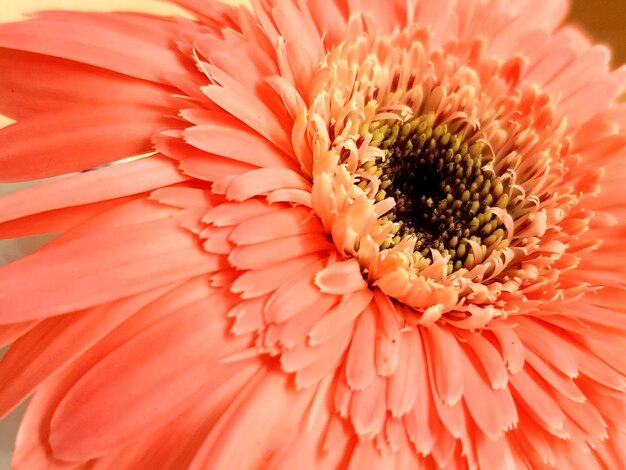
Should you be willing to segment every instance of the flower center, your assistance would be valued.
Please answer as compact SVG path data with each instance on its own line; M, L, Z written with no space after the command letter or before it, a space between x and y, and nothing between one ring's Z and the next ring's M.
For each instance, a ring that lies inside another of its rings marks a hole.
M509 187L494 171L484 152L485 146L481 141L466 138L465 131L454 131L446 124L433 125L435 120L433 113L402 120L393 119L374 121L361 130L372 135L371 145L384 151L384 155L364 164L361 168L379 179L379 189L374 198L378 201L390 196L394 198L396 205L385 217L395 225L396 236L391 240L386 240L381 248L389 248L409 236L415 240L415 252L426 258L432 259L432 250L438 250L444 257L449 256L448 273L464 268L471 269L474 264L473 246L490 252L506 244L506 228L490 209L494 207L506 209L509 201Z

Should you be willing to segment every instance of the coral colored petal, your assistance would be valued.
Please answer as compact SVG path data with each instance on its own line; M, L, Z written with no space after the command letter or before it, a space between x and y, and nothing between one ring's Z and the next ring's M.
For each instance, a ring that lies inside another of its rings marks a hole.
M375 312L372 308L368 308L360 316L357 323L346 361L345 371L346 375L346 380L351 389L356 390L364 390L372 381L376 375L375 352L375 342L377 333L377 329Z
M267 199L268 203L273 204L283 202L292 203L296 205L301 205L305 207L312 208L312 204L311 193L307 191L298 189L280 189L271 192L268 194Z
M277 372L269 372L266 377L251 381L250 385L255 385L253 393L242 394L241 399L235 401L210 433L190 468L196 470L211 468L252 468L269 457L285 451L300 432L304 432L301 427L303 416L313 397L314 389L296 391L284 374ZM241 452L241 442L256 443L245 452Z
M186 308L146 329L106 357L88 372L67 394L54 414L51 425L51 445L55 456L69 460L83 460L100 455L133 439L140 433L147 434L156 426L166 423L181 413L210 390L220 386L224 378L233 375L233 368L241 368L245 363L219 365L219 358L243 349L249 338L230 339L225 335L226 317L213 314L207 322L207 312L211 312L213 299L209 298ZM159 355L152 354L154 345L158 345ZM108 413L102 413L103 406Z
M334 308L327 312L325 316L314 326L309 335L309 343L312 345L324 343L336 334L337 330L347 324L352 322L361 315L361 314L371 302L373 296L371 290L365 289L355 293L350 296L343 299L341 303Z
M510 378L510 380L516 392L516 401L541 425L552 432L556 432L563 429L565 422L565 416L562 410L548 389L541 384L542 380L535 373L525 368Z
M303 270L293 275L280 286L271 296L265 306L265 318L267 322L276 323L285 321L301 312L311 308L319 301L322 295L313 281L314 275L323 265L326 260L321 260L308 266Z
M290 140L285 130L281 128L278 118L274 114L267 106L259 101L256 97L236 85L234 90L216 85L212 85L202 88L203 92L215 103L239 119L285 152L290 152L291 148Z
M38 321L30 321L26 322L2 325L0 327L0 349L15 341L30 331L34 327L37 325Z
M155 200L167 205L182 209L187 209L198 208L203 210L210 209L213 205L214 197L210 192L203 188L190 187L179 185L178 186L164 187L153 191L150 196L150 200Z
M207 390L207 394L198 402L194 403L192 407L174 420L159 429L145 438L96 460L91 470L111 470L123 468L143 468L147 469L158 468L188 468L195 453L219 418L245 386L254 376L262 365L258 362L248 361L246 366L241 370L235 366L231 377L224 377L224 381L215 391Z
M299 370L296 375L296 386L300 389L310 387L317 384L328 375L333 375L343 362L346 351L350 343L352 337L354 326L352 321L341 328L337 328L332 338L321 347L322 354L317 358L315 362Z
M310 183L300 175L286 168L263 168L251 171L235 179L228 188L226 195L228 199L242 201L279 189L293 189L310 190Z
M215 308L225 309L222 305L226 300L215 296L216 291L210 287L206 276L200 276L173 289L165 295L140 310L124 322L124 328L117 328L39 386L37 392L30 402L19 430L14 459L16 466L26 468L57 468L60 462L52 457L49 443L50 423L53 413L71 388L92 368L106 356L160 320L173 314L183 308L208 297L213 297Z
M342 467L342 459L347 447L335 439L336 448L332 450L326 449L321 453L319 449L321 443L331 433L328 429L334 413L328 402L329 387L332 387L332 380L325 380L318 388L313 402L310 409L307 413L307 423L306 432L300 432L286 453L278 453L267 466L276 470L307 469L330 470Z
M395 468L394 461L396 456L393 454L382 455L375 447L371 439L360 439L354 448L347 470L359 470L365 468L376 470L383 470L393 468Z
M229 239L232 229L231 227L224 227L220 228L216 227L211 227L204 229L201 233L201 238L206 239L203 246L208 253L228 255L230 252L233 246Z
M513 329L509 326L492 330L494 335L500 344L503 358L507 365L508 370L513 374L518 372L523 368L525 357L525 349L520 339Z
M415 354L415 361L414 366L408 373L414 374L415 388L416 393L411 398L407 397L407 401L413 401L414 405L412 409L404 418L406 428L409 438L414 444L418 452L426 455L431 452L437 439L441 425L433 401L428 370L427 360L424 350L424 344L419 332L414 330L407 333L410 337L410 352Z
M234 267L244 270L256 270L268 268L272 265L294 258L314 253L332 250L332 246L328 241L325 236L318 234L304 234L294 236L286 237L253 245L242 246L234 248L228 259Z
M464 371L464 400L470 413L476 424L486 435L493 439L501 438L504 431L510 430L517 425L518 420L516 406L509 390L493 390L484 378L480 376L477 369L479 364L477 360L468 354L464 354L461 366Z
M117 204L110 209L86 220L82 223L74 227L51 241L47 246L54 246L66 243L66 242L92 236L102 231L107 231L116 228L121 229L130 226L153 221L162 220L168 217L173 218L182 212L178 209L152 201L144 195L143 196L118 199L117 201L128 201L121 204Z
M495 347L483 335L471 333L463 337L473 350L488 378L493 389L504 389L508 382L508 373L504 364L502 357Z
M385 398L387 381L383 378L375 376L365 389L354 391L352 399L350 413L351 420L356 432L359 436L372 436L379 433L385 421L386 413L386 402Z
M158 156L154 156L71 176L13 193L0 199L0 222L19 218L41 212L87 204L109 199L113 199L136 194L184 181L188 178L178 172L175 165L168 159Z
M374 298L380 314L383 331L387 338L393 341L398 341L400 334L400 330L403 319L398 312L397 307L391 299L379 290L377 288L374 292Z
M345 337L346 331L350 332L350 328L344 327L336 333L338 333L328 344L316 345L312 345L302 342L291 348L284 351L281 355L281 367L286 372L298 372L320 361L328 353L330 344L342 342L342 337ZM324 307L327 307L330 302L327 297L319 301L325 304ZM319 317L319 311L314 313Z
M156 149L163 154L180 162L179 169L185 174L191 177L207 181L215 181L224 177L241 175L254 169L254 166L230 159L208 154L187 144L181 139L163 135L152 138Z
M458 402L462 396L464 388L463 383L463 369L457 365L461 363L463 357L458 341L450 330L441 327L437 325L433 325L425 330L425 336L428 344L429 358L429 365L435 379L435 384L440 397L446 405L451 406Z
M570 377L576 377L579 373L579 367L576 360L573 356L573 352L571 348L563 347L567 343L566 339L561 337L558 331L550 328L548 324L530 319L524 318L517 327L516 331L524 343L525 348L531 350L565 374Z
M11 323L50 316L82 309L192 277L198 274L214 271L219 265L216 259L203 253L189 234L177 226L175 221L166 219L134 225L128 228L115 228L44 249L0 269L0 288L2 305L11 307L0 311L0 322ZM31 295L34 289L38 295Z
M0 379L4 385L3 393L0 397L0 415L4 415L27 396L35 387L50 375L74 358L142 307L159 296L164 290L160 289L139 296L109 304L69 316L56 317L44 320L14 344L0 363Z
M171 102L170 96L175 90L167 87L95 67L63 59L10 49L0 48L0 111L5 115L15 119L21 119L43 113L57 111L64 108L88 105L125 105L164 106Z
M197 148L213 154L229 158L260 167L292 167L296 169L291 160L282 152L258 134L242 125L236 127L216 122L212 124L206 124L186 129L183 134L186 142Z
M170 0L174 3L182 7L205 21L219 30L221 28L226 24L231 24L234 28L236 25L235 20L237 13L236 7L222 2L207 2L203 0Z
M129 197L116 199L89 204L83 206L71 207L49 211L24 217L19 219L0 223L0 239L7 239L35 235L45 234L64 233L89 220L98 215L130 202L137 198Z
M361 273L359 263L355 260L349 260L347 261L334 263L317 273L315 277L315 282L322 292L331 294L342 295L348 295L354 292L365 289L367 285Z
M152 151L150 139L154 132L171 124L172 120L163 116L166 111L126 106L100 106L89 108L73 108L35 116L11 125L0 130L0 163L4 168L0 181L6 182L40 178L86 169L105 163Z
M280 342L285 348L289 349L301 344L315 345L307 340L307 336L320 319L332 308L337 305L339 299L335 296L322 294L314 305L308 310L302 311L288 321L277 326L279 332Z
M323 231L320 221L307 208L289 208L284 210L276 211L265 214L252 218L247 221L242 223L235 228L230 238L231 241L238 245L246 245L258 243L293 235L308 233L318 233Z
M420 364L418 363L422 353L418 335L410 333L403 333L398 340L400 346L398 366L393 374L389 377L388 398L387 396L388 407L394 417L402 416L408 413L412 409L415 402L418 386L417 382L420 376L419 371Z
M536 355L527 349L526 354L526 361L535 371L537 373L557 391L569 399L578 402L584 402L586 398L581 390L576 385L574 380L555 370L549 366Z
M250 270L243 273L233 282L232 291L240 294L244 299L251 298L267 294L279 288L283 283L287 279L310 264L322 259L327 259L323 252L287 260L264 269Z
M161 83L167 73L183 73L187 70L174 50L155 43L152 39L121 33L103 25L90 25L65 21L57 21L50 19L39 19L23 22L4 24L0 27L0 47L15 49L54 56L103 68L140 78ZM37 34L32 33L36 30Z
M235 321L231 329L232 333L236 335L239 335L261 330L265 326L264 311L264 307L268 297L258 297L251 300L243 301L241 302L230 311L228 315L230 317L235 317Z
M225 202L209 210L205 215L201 221L212 224L218 227L237 225L241 224L250 219L266 214L286 208L287 206L278 204L276 205L269 205L259 198L238 202Z

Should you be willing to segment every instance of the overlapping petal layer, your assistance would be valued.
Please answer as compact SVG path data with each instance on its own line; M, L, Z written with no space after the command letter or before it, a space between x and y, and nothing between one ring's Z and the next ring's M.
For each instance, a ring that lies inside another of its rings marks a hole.
M19 120L0 132L2 180L16 180L63 174L142 154L142 158L75 174L0 200L0 233L6 237L61 231L61 235L36 253L0 270L0 340L14 343L0 364L0 415L35 392L21 427L14 459L15 468L546 468L620 468L626 460L626 354L625 202L621 189L624 164L626 109L614 101L624 86L623 71L609 72L607 50L590 44L576 29L559 26L568 7L565 1L394 0L386 3L366 0L254 0L252 10L211 1L178 0L198 21L129 14L47 13L27 22L0 26L0 111ZM436 143L473 158L485 151L484 169L502 186L487 203L482 228L494 221L493 232L467 242L460 266L450 265L451 252L436 248L417 255L415 237L402 236L390 216L399 200L380 191L385 181L371 167L388 159L384 144L395 124L409 132L431 126Z

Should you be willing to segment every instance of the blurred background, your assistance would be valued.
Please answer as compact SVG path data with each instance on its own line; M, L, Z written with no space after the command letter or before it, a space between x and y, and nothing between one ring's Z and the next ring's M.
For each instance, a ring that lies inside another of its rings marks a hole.
M626 18L626 0L572 0L570 20L580 25L589 32L594 41L609 45L613 51L613 65L618 66L626 62L626 29L624 25ZM147 11L159 14L173 14L182 13L179 9L157 0L0 0L0 22L13 21L21 18L26 14L37 10L54 9L77 9L95 11L121 10L132 11ZM14 441L17 424L23 411L22 407L0 423L0 470L8 470L11 450ZM0 241L0 266L29 252L45 239L39 237L32 237L25 240L16 240ZM24 185L0 185L0 194L12 192ZM0 115L0 127L11 122ZM229 3L244 3L246 0L225 0Z

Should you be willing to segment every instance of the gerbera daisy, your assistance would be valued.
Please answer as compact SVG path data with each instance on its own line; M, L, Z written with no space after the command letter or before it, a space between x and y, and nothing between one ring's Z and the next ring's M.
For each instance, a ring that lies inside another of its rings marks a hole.
M626 84L625 71L609 71L609 51L591 44L576 28L561 25L568 6L566 0L252 0L252 9L206 0L173 0L196 19L123 13L46 12L31 20L0 26L0 111L18 121L0 131L1 181L19 181L70 174L0 200L0 235L61 234L39 251L0 269L0 343L14 343L0 363L0 416L32 395L19 432L13 463L16 469L65 468L321 469L504 468L623 468L626 463L626 201L623 195L626 108L614 101Z

